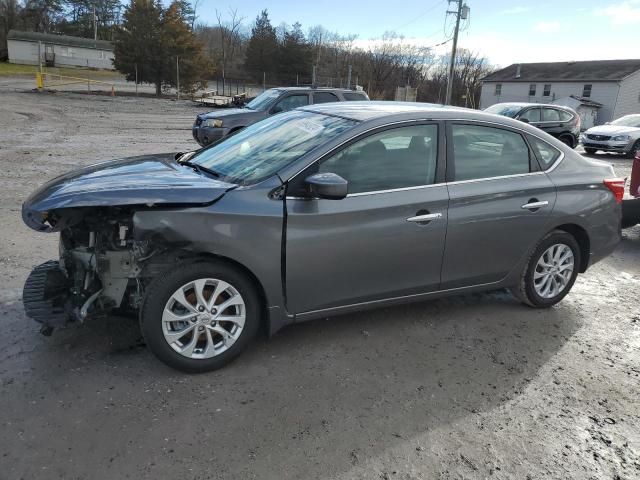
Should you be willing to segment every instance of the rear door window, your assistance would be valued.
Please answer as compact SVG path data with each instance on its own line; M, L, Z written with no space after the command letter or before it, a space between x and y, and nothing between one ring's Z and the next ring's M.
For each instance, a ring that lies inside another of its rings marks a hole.
M314 92L313 95L314 102L315 104L326 103L337 102L339 101L338 97L334 94L329 92Z
M552 108L543 108L542 111L542 121L545 122L559 122L560 120L560 111Z
M453 153L454 160L452 180L459 181L478 179L530 173L530 151L522 135L508 130L481 125L453 124L451 128Z

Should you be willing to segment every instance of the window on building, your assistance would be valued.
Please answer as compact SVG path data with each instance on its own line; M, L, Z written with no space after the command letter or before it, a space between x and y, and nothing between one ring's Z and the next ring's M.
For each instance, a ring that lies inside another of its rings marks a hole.
M591 98L592 86L591 84L585 84L583 88L583 91L582 96L586 98Z
M500 96L501 94L502 86L503 85L498 83L498 84L495 85L495 94L496 96Z
M529 95L530 97L534 97L536 94L536 84L531 84L529 87Z
M551 94L551 84L545 84L544 87L543 92L543 96L546 97L550 96Z

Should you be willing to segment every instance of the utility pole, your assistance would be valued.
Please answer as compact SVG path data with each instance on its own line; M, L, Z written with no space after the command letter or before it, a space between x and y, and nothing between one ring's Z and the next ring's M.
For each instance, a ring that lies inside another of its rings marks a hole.
M97 23L96 8L94 3L93 10L93 14L94 32L94 41L97 40Z
M176 56L176 80L177 98L179 101L180 97L180 89L179 70L179 58L180 57Z
M463 4L463 0L449 0L449 4L453 3L457 3L457 9L452 11L447 10L447 14L454 14L456 17L456 21L453 40L452 50L449 69L449 74L447 82L447 86L445 104L450 105L452 101L453 85L456 53L460 23L460 20L468 18L468 7Z

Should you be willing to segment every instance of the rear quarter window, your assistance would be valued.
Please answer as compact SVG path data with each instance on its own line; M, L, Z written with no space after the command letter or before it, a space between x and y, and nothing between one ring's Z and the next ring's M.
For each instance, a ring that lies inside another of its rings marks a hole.
M561 121L565 122L569 121L573 119L573 115L568 112L563 111L559 111L559 113Z
M345 101L365 101L368 99L367 98L364 94L356 92L346 92L342 94Z
M546 170L554 164L562 153L554 147L536 137L528 135L528 140L540 165L542 170Z

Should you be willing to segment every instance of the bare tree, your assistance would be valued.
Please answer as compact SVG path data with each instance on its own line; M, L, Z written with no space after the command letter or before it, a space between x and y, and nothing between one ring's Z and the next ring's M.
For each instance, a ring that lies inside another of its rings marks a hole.
M225 91L227 66L229 61L233 61L236 49L240 40L239 31L244 18L238 16L237 9L229 8L229 20L225 22L223 19L222 12L215 10L220 35L221 55L222 87L223 95Z

